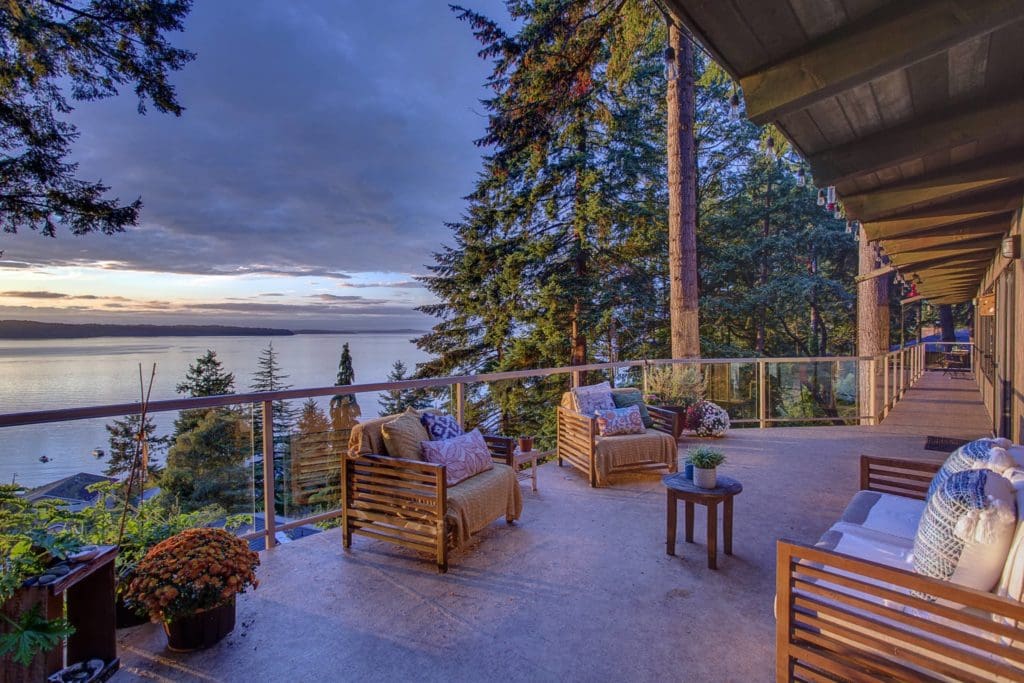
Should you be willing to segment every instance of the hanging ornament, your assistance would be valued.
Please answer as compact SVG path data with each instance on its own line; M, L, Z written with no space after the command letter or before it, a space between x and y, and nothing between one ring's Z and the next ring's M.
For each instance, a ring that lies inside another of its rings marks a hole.
M796 175L796 184L798 187L802 187L806 186L806 174L804 169L802 166L798 168Z
M837 203L834 209L833 215L836 220L840 220L844 218L844 213L843 209L841 205Z
M835 186L827 186L827 200L830 204L836 202L836 191Z
M817 206L826 206L826 195L825 190L819 188L817 196Z
M734 91L729 100L729 115L731 120L738 121L740 116L740 101L737 93Z
M853 233L853 237L854 241L859 241L859 231L854 231Z
M676 81L679 75L675 51L673 47L670 46L665 48L664 52L665 74L667 80L672 81Z
M852 221L847 220L846 223L845 230L847 234L852 234L853 232L853 228L854 222Z
M777 159L777 153L774 138L771 136L769 136L766 141L766 149L768 157L773 160Z
M834 212L836 209L836 203L833 201L829 201L826 205L826 210L829 212Z

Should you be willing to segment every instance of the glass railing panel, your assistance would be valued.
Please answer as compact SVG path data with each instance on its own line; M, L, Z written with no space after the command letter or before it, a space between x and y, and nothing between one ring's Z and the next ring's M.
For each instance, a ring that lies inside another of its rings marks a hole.
M858 383L856 362L828 361L791 361L766 363L768 414L768 420L774 424L794 426L819 423L834 424L845 424L857 418Z
M756 363L729 362L725 363L702 364L701 368L704 379L704 398L717 404L727 411L733 425L756 424L758 421L758 369Z

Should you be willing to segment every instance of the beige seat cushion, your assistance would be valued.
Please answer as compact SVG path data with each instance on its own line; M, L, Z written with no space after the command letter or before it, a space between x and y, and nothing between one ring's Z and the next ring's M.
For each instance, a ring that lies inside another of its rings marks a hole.
M359 422L351 430L348 446L348 454L350 458L371 454L399 456L388 451L384 440L382 428L384 424L400 417L405 413L383 416ZM427 409L423 411L411 411L418 417L424 412L431 412L437 414L442 412L434 409Z
M505 517L511 521L519 518L522 511L522 494L514 471L507 465L495 464L493 468L472 476L447 489L448 508L446 518L452 544L457 548L468 542L471 536L501 517Z
M388 453L396 457L414 460L423 460L421 442L430 440L429 434L420 421L420 414L413 409L409 409L394 419L384 422L381 427L385 447Z
M606 484L609 473L615 468L649 462L664 463L673 472L677 462L677 447L673 436L648 428L644 433L603 437L595 437L595 462L597 473L597 482L599 486Z

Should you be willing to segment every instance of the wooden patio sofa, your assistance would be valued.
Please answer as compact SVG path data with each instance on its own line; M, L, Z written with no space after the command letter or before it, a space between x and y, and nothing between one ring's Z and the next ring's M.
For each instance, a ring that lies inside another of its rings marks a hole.
M440 574L448 570L448 551L463 544L471 534L502 516L511 525L521 512L522 496L513 468L515 440L508 437L485 435L495 468L448 487L444 466L423 461L394 457L388 454L381 433L381 424L397 416L386 416L360 423L352 430L347 457L341 459L343 547L349 549L355 534L433 555Z
M777 545L777 584L776 681L1024 681L1024 605L1017 601L821 548L782 540ZM924 500L930 480L943 463L861 456L861 489ZM933 601L917 595L933 596Z
M605 486L609 476L661 471L671 473L677 471L678 463L676 442L682 430L682 418L676 411L649 405L645 406L654 424L643 434L601 437L599 433L596 418L576 413L570 392L566 392L557 410L556 427L558 466L566 462L586 475L591 487ZM646 457L643 453L650 453L652 457Z

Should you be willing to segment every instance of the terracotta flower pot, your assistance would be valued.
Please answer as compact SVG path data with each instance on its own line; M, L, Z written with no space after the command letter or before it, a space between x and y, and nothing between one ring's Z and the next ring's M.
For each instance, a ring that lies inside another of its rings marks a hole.
M220 641L234 629L236 618L236 608L235 599L233 596L229 601L219 606L198 612L192 615L178 618L169 623L164 622L164 629L168 639L168 649L177 652L186 652L208 648Z
M534 437L530 436L520 436L518 439L519 450L524 453L532 451L534 443Z

